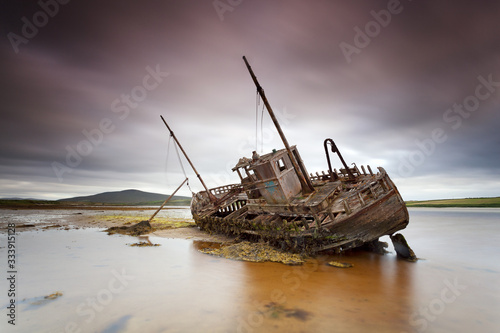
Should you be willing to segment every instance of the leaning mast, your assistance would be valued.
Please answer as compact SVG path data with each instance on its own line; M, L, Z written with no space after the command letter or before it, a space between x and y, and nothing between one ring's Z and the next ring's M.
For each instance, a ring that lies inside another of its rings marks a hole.
M213 201L217 200L216 199L209 190L198 172L191 161L181 145L177 139L174 133L166 122L164 118L160 114L160 116L170 133L170 134L174 140L181 150L187 160L198 178L200 181L205 190L208 194L209 198Z
M289 157L292 163L301 184L302 189L304 193L313 193L314 189L310 180L308 176L303 174L302 169L299 167L296 159L292 152L287 140L271 107L266 97L263 89L260 85L247 60L245 56L243 56L243 59L249 72L256 86L257 90L263 101L273 122L276 127L286 149Z

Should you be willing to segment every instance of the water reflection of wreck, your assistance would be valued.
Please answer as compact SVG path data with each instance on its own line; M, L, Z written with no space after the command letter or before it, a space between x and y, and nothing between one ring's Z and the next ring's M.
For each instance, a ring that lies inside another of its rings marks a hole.
M233 169L240 177L241 183L208 189L202 181L205 190L195 194L192 199L191 210L196 224L203 230L213 233L236 235L256 240L262 239L286 250L313 252L329 249L343 250L366 245L377 246L379 237L386 235L392 235L397 231L405 228L409 221L409 217L405 204L396 187L383 168L379 167L376 173L369 167L348 167L332 139L325 139L324 144L329 170L320 174L313 175L308 173L296 146L289 145L259 83L245 57L245 62L260 95L283 141L285 148L260 156L255 151L251 158L241 158ZM328 150L338 155L343 167L338 170L332 169Z

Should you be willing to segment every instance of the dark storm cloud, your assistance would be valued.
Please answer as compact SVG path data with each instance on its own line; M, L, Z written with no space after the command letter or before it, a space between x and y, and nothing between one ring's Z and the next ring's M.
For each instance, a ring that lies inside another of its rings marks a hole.
M498 188L499 142L498 135L500 95L499 51L500 43L496 28L500 5L493 1L481 1L470 4L447 1L384 1L362 2L328 1L244 1L223 12L217 10L210 1L109 1L72 1L58 6L57 10L28 42L19 44L17 54L7 34L14 33L22 37L23 17L30 21L43 9L39 3L22 1L8 4L2 11L3 42L0 46L2 110L0 160L2 196L23 195L51 198L133 187L161 192L177 186L175 176L165 178L165 169L168 134L158 115L163 114L211 187L235 179L228 170L243 155L249 156L255 147L255 89L241 59L242 54L247 56L275 111L284 115L281 121L290 142L298 146L310 172L326 169L321 143L327 136L335 139L349 161L384 166L401 184L400 188L405 198L494 195L494 187ZM454 105L472 101L481 78L492 81L490 94L474 110L460 114L452 110ZM363 31L391 8L396 11L363 48L356 44L357 27ZM282 147L267 117L264 122L264 150ZM167 168L182 181L182 174L171 149ZM430 192L417 185L423 182L436 184L438 179L447 188ZM442 136L429 153L432 134L435 129L442 129ZM473 177L477 187L457 185L462 176ZM359 49L348 58L341 46L344 42ZM157 69L162 75L157 83L147 76ZM78 151L79 146L89 154L78 159L70 152ZM97 142L88 147L80 143L90 138ZM414 170L401 173L404 163ZM59 178L53 163L70 169L59 169Z

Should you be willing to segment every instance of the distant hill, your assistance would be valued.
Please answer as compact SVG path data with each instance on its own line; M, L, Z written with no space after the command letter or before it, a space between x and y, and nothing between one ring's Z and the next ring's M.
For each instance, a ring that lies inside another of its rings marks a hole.
M153 193L140 191L140 190L129 189L127 190L111 192L106 192L88 196L81 196L57 200L60 202L76 202L99 203L107 204L128 205L154 205L163 203L167 199L169 195L165 194ZM174 196L166 205L189 205L192 197L180 196Z

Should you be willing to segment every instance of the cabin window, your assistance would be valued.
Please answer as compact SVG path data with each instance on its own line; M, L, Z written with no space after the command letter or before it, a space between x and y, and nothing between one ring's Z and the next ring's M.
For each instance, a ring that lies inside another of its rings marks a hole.
M285 159L281 158L276 162L277 164L277 166L279 170L279 171L283 172L282 171L286 170L286 166L284 162L284 160Z
M258 178L256 172L253 170L249 170L247 171L249 176L250 176L250 179L254 181L258 180Z

